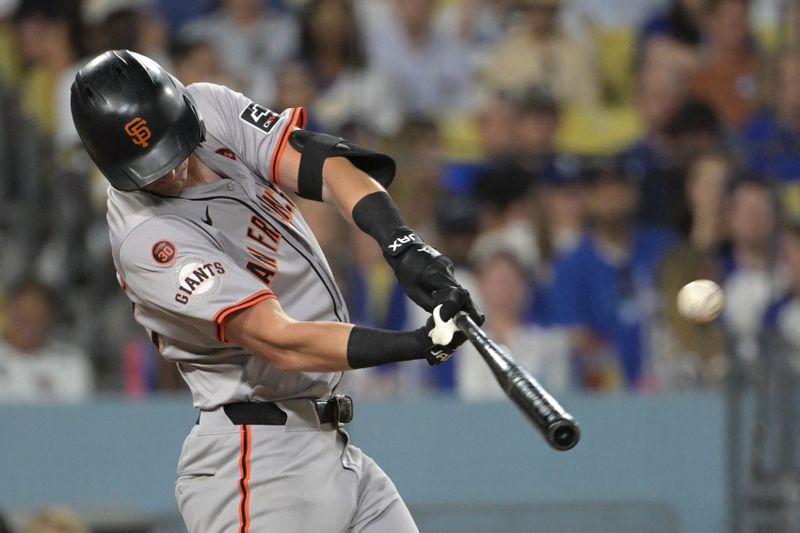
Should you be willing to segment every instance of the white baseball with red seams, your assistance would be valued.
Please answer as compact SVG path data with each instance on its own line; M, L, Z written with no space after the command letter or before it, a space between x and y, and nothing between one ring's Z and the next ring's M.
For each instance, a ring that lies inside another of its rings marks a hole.
M677 305L679 313L684 317L698 323L706 323L715 319L720 313L722 309L724 301L723 291L719 285L713 281L705 279L699 279L691 282L682 287L677 296Z

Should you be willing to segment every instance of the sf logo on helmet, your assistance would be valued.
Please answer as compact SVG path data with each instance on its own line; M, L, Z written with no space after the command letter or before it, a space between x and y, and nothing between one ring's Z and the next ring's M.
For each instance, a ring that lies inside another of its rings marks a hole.
M124 130L131 138L134 143L144 148L149 146L148 140L152 137L152 133L147 125L147 121L140 117L136 117L124 125Z

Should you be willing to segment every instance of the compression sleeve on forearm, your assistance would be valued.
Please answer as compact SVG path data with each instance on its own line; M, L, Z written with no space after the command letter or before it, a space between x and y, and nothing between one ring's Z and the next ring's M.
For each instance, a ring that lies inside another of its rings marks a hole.
M386 191L378 191L366 195L357 202L352 211L352 219L360 229L371 236L380 244L386 243L397 230L405 226L403 218L397 206Z
M425 358L425 350L432 344L424 328L415 331L401 332L356 326L351 331L348 339L347 352L347 358L349 366L354 369L377 366L388 363L420 359Z

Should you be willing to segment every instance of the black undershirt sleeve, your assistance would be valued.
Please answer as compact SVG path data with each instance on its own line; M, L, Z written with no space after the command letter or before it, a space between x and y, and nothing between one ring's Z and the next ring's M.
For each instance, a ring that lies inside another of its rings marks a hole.
M426 349L430 347L431 342L427 335L426 328L421 328L414 331L401 332L356 326L351 331L348 339L347 356L349 366L354 369L377 366L388 363L420 359L425 358Z

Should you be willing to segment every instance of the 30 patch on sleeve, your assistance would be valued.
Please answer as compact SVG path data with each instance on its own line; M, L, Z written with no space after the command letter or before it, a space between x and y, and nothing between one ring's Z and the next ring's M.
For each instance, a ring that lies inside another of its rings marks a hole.
M172 263L176 257L177 251L175 245L171 242L167 240L158 240L152 247L152 256L156 263L160 265L168 265Z
M270 133L281 116L264 107L252 102L241 112L240 118L245 122L265 133Z

